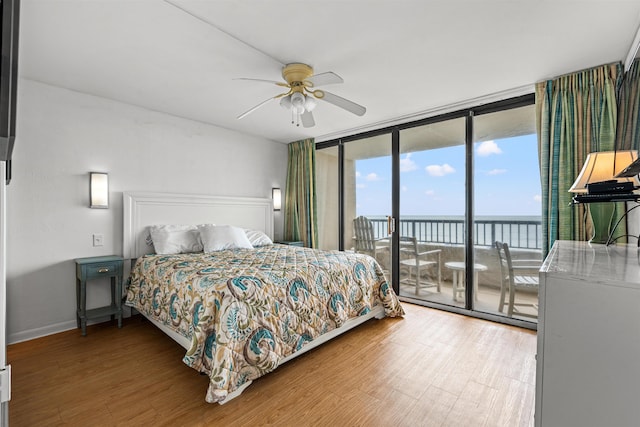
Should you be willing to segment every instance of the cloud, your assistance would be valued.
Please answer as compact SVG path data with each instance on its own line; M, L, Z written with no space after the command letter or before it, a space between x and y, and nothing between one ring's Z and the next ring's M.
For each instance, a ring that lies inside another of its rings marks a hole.
M361 176L361 173L358 171L355 172L355 177L358 178L362 177Z
M417 167L416 163L412 160L411 159L411 153L408 153L404 159L400 159L400 171L403 172L409 172L417 169Z
M541 195L537 194L539 195L536 195L533 197L534 201L539 202L543 201L542 200L542 199Z
M407 186L403 186L402 185L401 190L404 192L408 191L408 187Z
M445 164L441 165L430 165L425 167L426 172L430 175L433 176L444 176L455 172L455 169L448 164Z
M492 140L488 141L484 141L477 147L476 152L479 156L488 156L494 154L501 154L502 152L496 143Z
M364 184L356 184L356 188L358 189L362 189L366 188L366 185Z
M369 181L378 181L382 179L374 172L371 172L373 173L369 173L366 177L366 180Z
M435 196L436 192L433 190L429 190L425 191L425 193L427 196Z
M505 169L494 169L487 172L487 175L498 175L506 173L508 171Z

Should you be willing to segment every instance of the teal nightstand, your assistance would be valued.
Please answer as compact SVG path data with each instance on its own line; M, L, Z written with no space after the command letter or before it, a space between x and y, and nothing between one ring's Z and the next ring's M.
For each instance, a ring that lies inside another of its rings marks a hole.
M103 317L110 315L112 320L118 318L118 327L122 327L122 306L123 258L116 256L102 256L100 257L91 257L75 259L76 267L76 285L77 307L77 325L82 331L82 335L86 337L86 323L88 319ZM86 287L87 281L96 278L111 278L111 304L108 306L87 310L86 307Z
M276 243L286 245L303 247L304 246L303 241L277 241L273 242Z

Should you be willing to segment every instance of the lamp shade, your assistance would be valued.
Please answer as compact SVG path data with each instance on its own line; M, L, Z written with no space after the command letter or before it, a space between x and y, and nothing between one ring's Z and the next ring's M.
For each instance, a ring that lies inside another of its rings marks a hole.
M311 112L314 110L317 104L317 103L313 96L309 95L308 94L305 98L305 102L304 106L306 111Z
M287 109L291 109L292 105L291 104L291 96L289 95L290 96L286 96L281 99L280 104L283 108Z
M587 193L587 184L611 180L616 180L619 182L633 182L635 186L639 186L640 182L637 176L626 178L616 178L614 177L638 158L638 152L634 150L625 150L623 151L615 151L595 152L588 154L587 158L580 173L571 187L568 191L575 193Z
M90 172L90 208L97 208L108 209L109 197L108 173Z
M281 197L281 189L279 188L272 188L273 209L275 211L280 211L282 202Z
M302 93L296 92L291 95L291 104L292 108L297 114L301 114L304 112L305 102L305 97Z

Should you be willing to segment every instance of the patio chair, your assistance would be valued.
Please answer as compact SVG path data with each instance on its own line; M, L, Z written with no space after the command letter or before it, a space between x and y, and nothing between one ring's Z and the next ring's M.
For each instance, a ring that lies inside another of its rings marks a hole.
M415 294L418 295L421 288L436 287L439 293L441 290L441 250L439 249L424 251L420 252L417 241L415 237L400 237L400 252L401 258L400 263L400 267L408 268L409 272L408 278L401 280L400 283L407 283L411 284L411 273L415 269L415 278L413 282L415 285ZM437 274L437 283L423 281L421 275L423 269L435 269Z
M517 290L526 290L538 292L539 284L539 277L538 272L541 265L541 260L521 259L512 259L508 244L496 241L495 246L497 250L500 263L501 273L501 289L498 309L501 313L508 302L505 302L507 291L509 295L507 316L512 317L514 313L520 316L532 317L537 318L538 303L518 302L515 299ZM517 307L533 307L536 311L535 315L517 310Z
M383 245L378 245L378 242L387 241L389 240L386 238L375 238L372 222L365 216L359 216L353 220L355 238L354 236L355 244L355 251L359 253L364 253L376 258L377 252L381 249L388 247Z

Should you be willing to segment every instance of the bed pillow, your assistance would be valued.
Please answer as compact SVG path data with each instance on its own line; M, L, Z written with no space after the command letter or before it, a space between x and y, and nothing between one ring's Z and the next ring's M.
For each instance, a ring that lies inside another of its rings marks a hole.
M245 229L246 236L254 248L255 247L274 244L273 242L264 232L256 230Z
M176 254L185 253L202 252L203 248L198 227L191 225L155 225L149 227L149 232L156 254Z
M251 249L253 247L243 229L233 226L224 225L220 226L206 225L198 227L198 228L205 253L228 249L243 248Z

